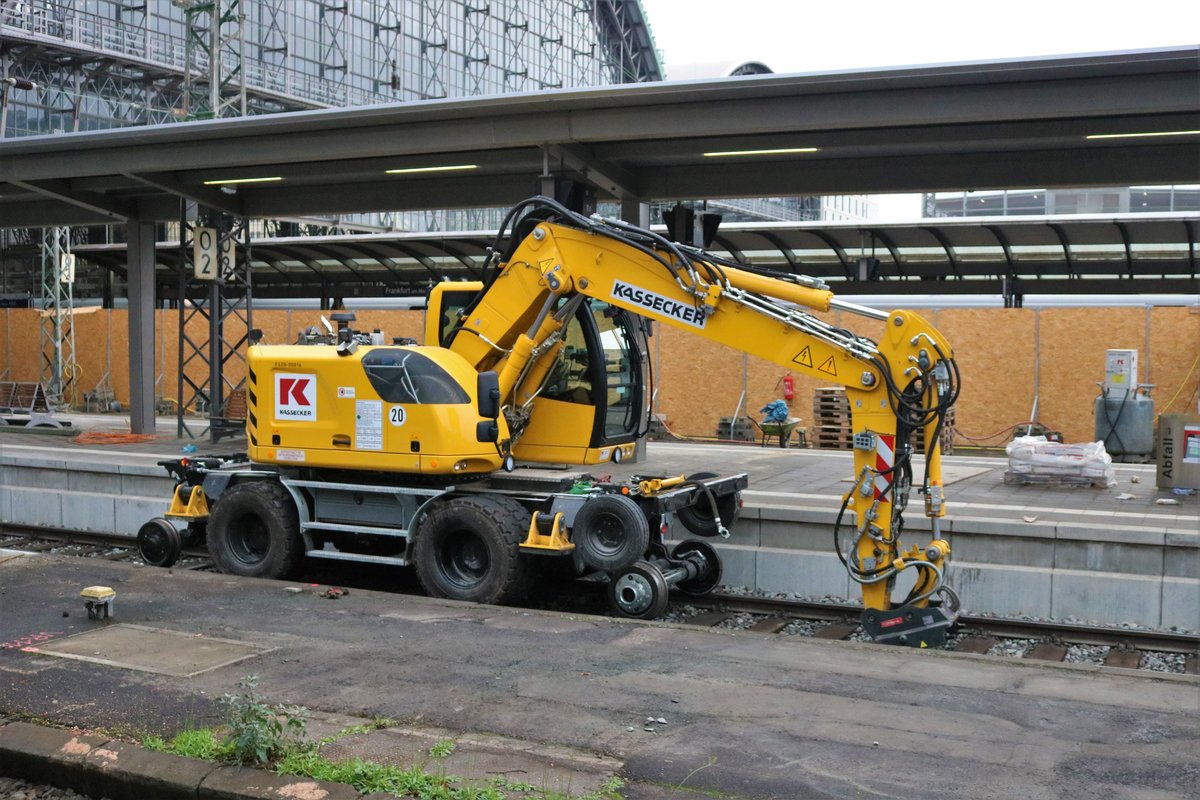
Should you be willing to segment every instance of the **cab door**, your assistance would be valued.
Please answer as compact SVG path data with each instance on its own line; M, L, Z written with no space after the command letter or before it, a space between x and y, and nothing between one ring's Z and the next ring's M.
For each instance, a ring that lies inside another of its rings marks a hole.
M590 464L611 460L617 451L630 456L633 441L642 431L645 420L644 383L644 334L640 318L599 300L587 299L564 330L564 345L531 409L530 420L513 451L517 459L554 463Z

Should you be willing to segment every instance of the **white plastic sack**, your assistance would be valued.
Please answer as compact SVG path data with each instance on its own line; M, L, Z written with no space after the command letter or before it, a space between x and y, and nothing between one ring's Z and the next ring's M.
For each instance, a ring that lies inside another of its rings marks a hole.
M1116 485L1115 472L1112 466L1112 460L1101 441L1075 444L1065 444L1047 441L1044 436L1023 436L1015 439L1006 446L1006 452L1009 458L1009 468L1012 473L1051 476L1066 476L1105 479L1106 486Z

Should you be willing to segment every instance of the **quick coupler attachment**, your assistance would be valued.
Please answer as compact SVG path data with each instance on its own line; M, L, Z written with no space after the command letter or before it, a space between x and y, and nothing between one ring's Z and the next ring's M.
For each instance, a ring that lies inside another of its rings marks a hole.
M865 609L860 621L865 631L875 642L922 648L945 645L947 630L957 621L957 611L938 601L931 601L928 606L921 607L906 605L887 610Z

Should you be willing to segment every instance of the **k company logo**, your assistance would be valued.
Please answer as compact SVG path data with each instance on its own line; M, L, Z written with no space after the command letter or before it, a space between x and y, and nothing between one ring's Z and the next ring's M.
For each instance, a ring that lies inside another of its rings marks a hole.
M275 420L315 421L317 417L316 388L316 376L312 374L275 373Z

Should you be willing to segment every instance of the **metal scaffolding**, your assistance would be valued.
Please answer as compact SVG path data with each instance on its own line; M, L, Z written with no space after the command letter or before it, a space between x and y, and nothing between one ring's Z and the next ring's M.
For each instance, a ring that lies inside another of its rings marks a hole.
M176 410L178 436L196 438L207 433L213 442L244 429L244 420L228 407L228 401L245 383L244 376L236 382L231 380L225 368L232 362L245 363L245 349L252 324L250 249L249 226L245 220L183 202L181 210L178 285L178 359L179 367ZM189 417L189 411L206 419L202 427L195 424L195 416Z
M186 28L183 88L183 107L178 115L184 119L205 119L247 115L248 108L247 86L244 78L245 58L244 18L239 0L173 0L184 11Z
M75 260L71 252L70 229L65 227L43 228L41 251L41 280L42 312L40 330L41 360L40 379L45 389L49 405L57 410L73 405L77 400L77 391L72 289L74 280Z

